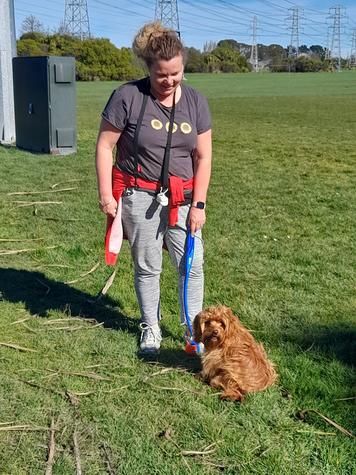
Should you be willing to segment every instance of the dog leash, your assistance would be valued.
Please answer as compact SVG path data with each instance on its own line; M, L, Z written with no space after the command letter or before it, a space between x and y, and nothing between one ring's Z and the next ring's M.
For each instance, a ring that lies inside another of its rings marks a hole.
M186 240L185 259L185 274L183 292L183 304L185 321L189 335L187 340L185 349L187 353L195 354L202 354L204 350L202 345L194 341L192 324L191 319L188 308L188 287L190 271L192 266L194 256L195 242L195 237L191 233L188 227Z

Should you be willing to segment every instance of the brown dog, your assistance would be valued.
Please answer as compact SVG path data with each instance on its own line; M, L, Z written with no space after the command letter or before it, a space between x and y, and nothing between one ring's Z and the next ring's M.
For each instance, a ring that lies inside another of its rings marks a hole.
M206 308L197 315L194 321L194 338L196 342L202 342L205 347L205 352L202 357L202 364L203 368L201 373L202 379L212 386L223 390L220 398L238 401L242 401L245 393L263 390L273 384L277 376L272 363L268 360L263 346L255 341L253 337L228 307L224 306Z

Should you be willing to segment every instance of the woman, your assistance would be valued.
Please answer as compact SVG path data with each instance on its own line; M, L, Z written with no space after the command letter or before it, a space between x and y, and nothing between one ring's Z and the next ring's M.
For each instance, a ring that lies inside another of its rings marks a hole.
M133 49L136 55L144 60L149 72L149 77L125 84L113 92L102 114L102 120L97 143L96 164L100 208L111 220L120 212L124 232L130 243L135 270L135 286L141 313L141 329L140 352L153 354L158 352L162 338L159 323L160 317L160 277L162 261L162 244L166 246L179 275L179 295L182 323L184 323L183 305L184 253L187 229L196 236L195 253L189 280L188 298L189 312L193 319L202 308L204 279L203 272L203 246L200 232L205 222L205 206L211 168L211 119L206 99L192 88L182 84L184 70L183 57L183 45L175 32L165 28L157 21L143 27L136 36L133 43ZM116 158L112 168L112 154L116 145Z

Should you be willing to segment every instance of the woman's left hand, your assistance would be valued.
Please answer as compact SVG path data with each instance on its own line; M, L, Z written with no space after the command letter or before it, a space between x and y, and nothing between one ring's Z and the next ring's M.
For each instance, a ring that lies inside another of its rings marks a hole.
M192 236L193 235L200 229L204 226L206 219L205 209L200 209L192 206L190 209L189 219L189 223Z

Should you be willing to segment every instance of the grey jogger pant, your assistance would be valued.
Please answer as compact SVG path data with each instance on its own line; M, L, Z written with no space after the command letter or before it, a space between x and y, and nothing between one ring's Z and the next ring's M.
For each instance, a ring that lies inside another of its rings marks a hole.
M183 302L183 288L185 273L185 264L184 255L188 217L190 205L180 206L177 225L173 227L168 226L168 207L163 207L157 202L153 193L141 190L134 190L131 195L130 191L122 196L122 218L124 231L129 241L135 270L135 287L141 314L141 321L150 325L156 324L161 317L160 306L160 277L162 266L162 246L164 241L169 252L171 260L178 272L178 287L181 323L184 323ZM194 257L189 277L188 294L188 306L189 314L192 320L202 309L204 285L203 262L203 244L200 230L196 233Z

